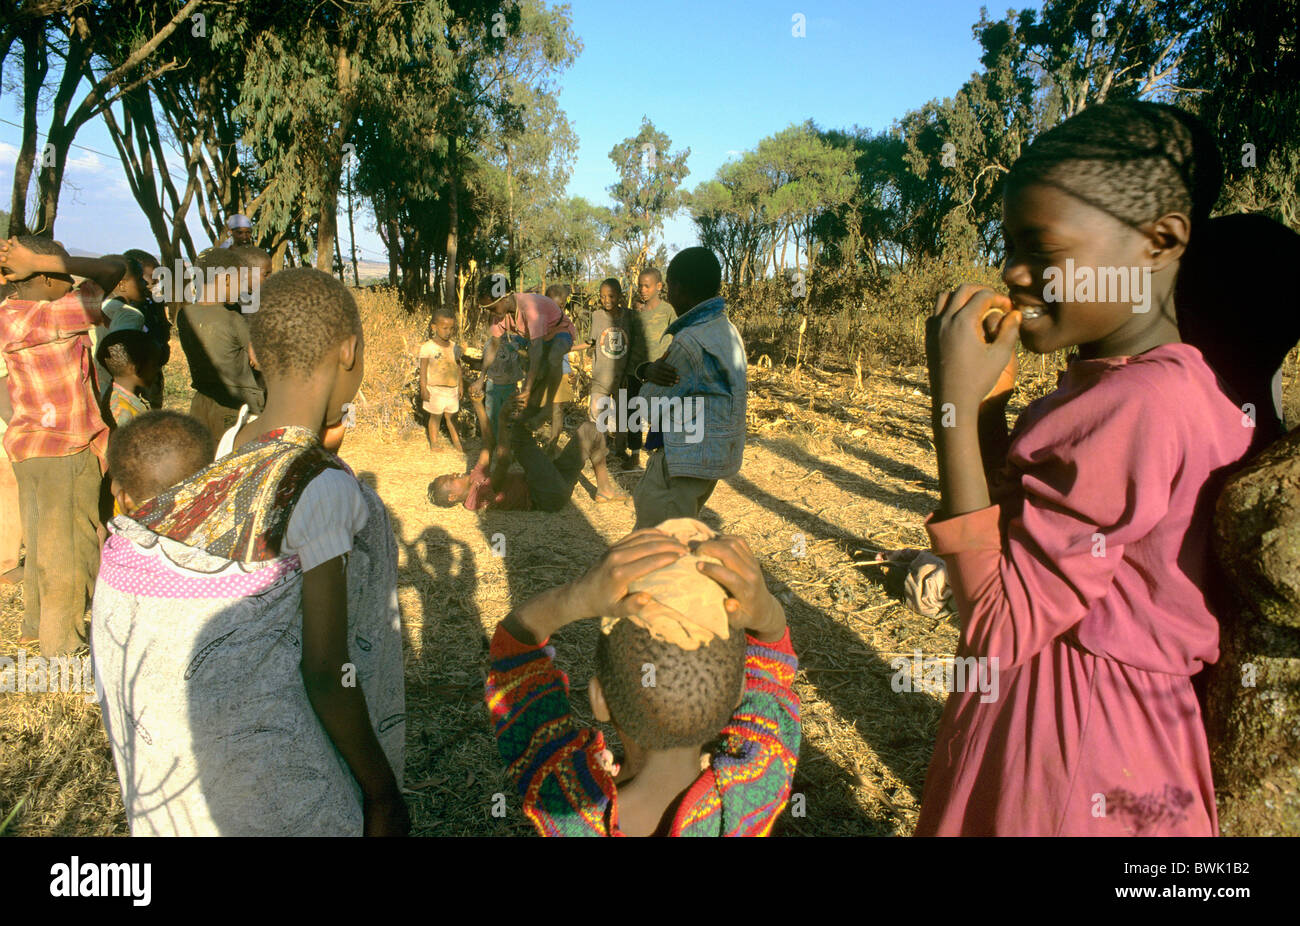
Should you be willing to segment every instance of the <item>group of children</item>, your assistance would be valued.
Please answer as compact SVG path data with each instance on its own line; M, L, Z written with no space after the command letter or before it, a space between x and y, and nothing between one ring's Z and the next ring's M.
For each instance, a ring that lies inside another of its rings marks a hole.
M1179 337L1216 308L1176 299L1181 265L1218 195L1212 142L1185 113L1153 103L1110 103L1091 107L1035 140L1005 179L1006 295L969 285L939 296L927 334L941 503L926 527L946 565L960 612L959 658L991 661L1002 694L950 693L925 785L917 833L935 835L1213 834L1218 830L1206 735L1192 677L1218 656L1218 624L1209 601L1208 523L1217 486L1258 444L1239 403L1244 389ZM76 629L46 627L45 606L87 593L85 579L52 580L98 553L93 504L105 451L117 506L94 587L92 648L105 719L133 833L395 834L410 828L402 792L405 715L394 540L384 505L323 442L362 382L365 343L354 301L342 283L315 270L282 271L263 283L244 346L260 406L224 415L243 395L217 373L206 418L138 409L157 364L141 340L107 332L98 350L115 385L103 408L127 418L107 445L85 343L124 271L123 261L70 258L50 242L0 245L10 291L0 314L12 412L6 446L18 474L29 547L28 604L55 648ZM720 295L721 268L707 249L690 247L673 258L664 281L673 318L652 339L611 282L594 337L601 397L634 384L640 396L699 399L705 426L697 441L671 416L650 434L633 530L579 578L514 605L492 637L486 693L502 758L529 820L546 835L761 835L769 832L788 801L800 740L797 662L783 610L743 538L715 534L697 519L717 483L742 467L747 387L744 346ZM576 329L553 298L483 290L478 300L493 316L480 379L471 390L487 424L478 467L434 479L429 498L441 506L562 508L585 462L610 493L604 435L585 421L557 460L533 439L528 424L549 407L552 444L562 433L556 398ZM575 718L547 640L569 622L600 618L589 696L595 718L616 730L621 752ZM421 398L435 423L465 391L452 318L440 312L420 361ZM1066 259L1085 267L1139 268L1152 286L1143 312L1135 292L1065 301L1045 295L1043 279ZM1017 339L1032 351L1078 350L1057 388L1005 426ZM240 338L214 314L191 322L191 338L233 352ZM638 280L644 307L661 308L653 273ZM32 423L47 405L58 425ZM1223 320L1196 329L1212 340ZM204 294L224 310L229 293ZM527 366L507 356L526 345Z

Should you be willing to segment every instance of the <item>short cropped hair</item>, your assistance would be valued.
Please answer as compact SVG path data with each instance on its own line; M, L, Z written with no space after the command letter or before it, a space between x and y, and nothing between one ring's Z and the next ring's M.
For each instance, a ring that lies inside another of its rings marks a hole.
M655 267L647 267L642 269L638 275L638 282L641 277L651 276L658 282L662 282L662 275L659 269Z
M695 304L717 296L721 288L722 270L717 258L710 249L696 246L684 249L673 258L668 267L668 274L685 295L693 299Z
M145 332L140 330L121 330L110 333L101 340L95 352L95 358L115 379L126 374L129 369L134 368L137 372L151 366L157 366L161 356L161 349L158 343Z
M433 310L431 322L436 323L438 319L443 318L456 319L456 312L448 306L440 305Z
M457 477L453 474L445 474L435 478L429 485L427 492L428 498L431 503L439 507L448 508L455 506L456 502L450 498L450 482Z
M572 294L572 288L569 284L557 283L553 283L546 288L544 295L563 306L568 300Z
M273 275L262 285L259 310L250 316L250 339L263 373L307 376L316 369L328 352L350 336L362 334L360 316L353 296L345 286L329 273L310 268L294 268Z
M110 474L137 504L157 495L192 476L213 461L215 447L211 432L196 418L172 410L155 410L136 416L114 431L109 441L107 460Z
M622 290L621 280L612 277L611 278L607 278L600 283L600 288L608 286L620 294Z
M746 635L733 631L726 640L718 637L694 650L685 650L673 643L655 639L647 629L630 620L620 620L608 634L599 634L595 657L596 673L613 719L641 748L664 749L702 745L716 738L731 717L741 694L745 668ZM648 686L646 666L653 666L653 684Z
M1033 182L1053 186L1136 229L1173 211L1189 216L1193 230L1207 219L1222 186L1222 165L1213 135L1192 115L1169 104L1125 100L1093 105L1039 136L1013 164L1006 179L1007 190Z
M272 263L271 255L263 249L253 245L245 245L241 246L233 246L228 249L224 249L232 258L231 262L239 267L260 268L263 264L268 265Z

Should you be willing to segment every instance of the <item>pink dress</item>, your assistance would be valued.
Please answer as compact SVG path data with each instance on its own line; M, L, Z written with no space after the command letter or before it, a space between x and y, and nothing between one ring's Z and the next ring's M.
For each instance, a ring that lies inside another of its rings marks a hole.
M958 656L996 659L997 695L991 699L973 684L949 695L926 780L917 835L1215 835L1217 822L1206 735L1190 677L1218 657L1218 625L1203 594L1214 496L1228 471L1247 452L1252 434L1195 347L1177 342L1135 356L1077 361L1062 376L1057 391L1031 404L1016 424L1008 457L1009 491L999 505L928 525L934 551L945 558L963 619Z

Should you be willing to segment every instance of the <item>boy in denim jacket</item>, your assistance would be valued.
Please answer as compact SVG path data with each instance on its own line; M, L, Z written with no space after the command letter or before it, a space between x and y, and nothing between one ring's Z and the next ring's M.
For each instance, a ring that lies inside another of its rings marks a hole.
M661 359L639 365L635 375L646 383L639 394L648 401L652 428L646 447L652 452L643 475L634 492L637 529L655 526L668 518L697 517L719 480L737 474L741 468L746 429L747 361L742 338L727 316L725 302L720 296L721 268L716 256L705 247L691 247L677 254L667 268L667 297L679 316L667 329L674 339Z

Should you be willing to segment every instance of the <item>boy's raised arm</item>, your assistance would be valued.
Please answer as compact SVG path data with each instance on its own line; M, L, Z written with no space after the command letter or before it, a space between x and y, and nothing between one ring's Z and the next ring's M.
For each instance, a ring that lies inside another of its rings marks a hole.
M0 274L0 278L5 282L22 279L37 273L71 275L89 279L96 283L106 295L114 290L127 270L126 264L114 258L65 257L57 254L38 254L20 243L15 237L0 244L0 264L9 268L10 274Z
M345 685L344 667L350 662L347 640L347 582L341 555L308 570L303 577L303 640L301 669L310 704L363 791L364 835L407 835L410 826L409 815L393 772L374 732L362 690L356 684Z

